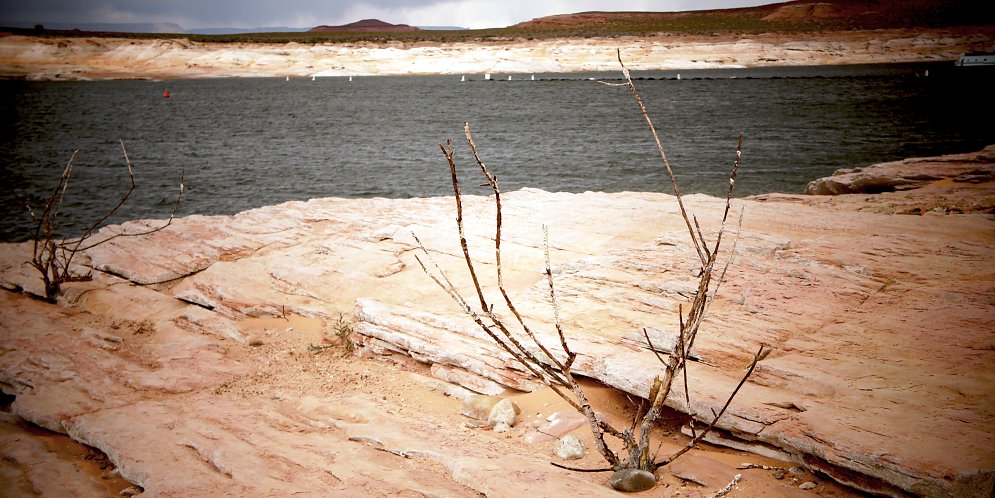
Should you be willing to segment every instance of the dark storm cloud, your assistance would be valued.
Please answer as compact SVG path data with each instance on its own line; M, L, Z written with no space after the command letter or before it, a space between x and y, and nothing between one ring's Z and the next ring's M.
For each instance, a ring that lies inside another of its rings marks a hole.
M366 5L382 9L410 8L439 2L435 1L381 0L358 2L351 0L328 1L288 0L281 1L265 0L210 1L198 0L36 0L22 1L0 0L0 19L9 20L63 22L175 22L187 27L213 25L253 26L263 24L280 24L292 21L329 19L334 20L358 5Z
M246 27L271 26L307 27L319 24L341 24L365 18L378 18L389 22L419 25L452 25L470 27L490 27L505 26L540 16L591 10L632 10L669 11L756 5L768 2L753 0L548 0L539 3L534 0L288 0L31 0L24 1L0 0L0 21L103 23L175 23L185 28L210 27Z

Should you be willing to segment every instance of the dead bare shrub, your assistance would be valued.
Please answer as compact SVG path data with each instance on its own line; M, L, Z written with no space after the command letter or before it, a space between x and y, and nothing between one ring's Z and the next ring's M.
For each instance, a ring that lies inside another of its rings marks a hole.
M44 202L44 208L38 216L29 205L27 209L35 225L33 236L33 251L30 265L38 271L43 282L46 300L54 302L65 282L86 281L92 278L91 273L81 274L77 273L72 266L74 258L82 252L120 237L130 237L147 235L162 230L171 224L180 205L184 188L182 170L179 185L179 192L174 206L167 221L160 226L148 230L136 232L118 232L94 241L95 232L124 205L136 188L133 166L126 149L123 140L119 140L130 181L130 187L121 197L115 206L108 211L99 219L86 227L82 235L71 238L60 239L58 235L60 227L60 216L64 199L70 183L74 162L79 151L74 149L56 186Z
M721 223L713 243L707 243L696 217L688 215L674 174L656 130L635 85L619 54L619 60L626 83L613 84L629 88L655 139L700 266L699 280L696 293L687 306L679 305L679 326L676 345L666 357L660 355L644 327L643 334L664 370L655 378L647 398L640 406L628 427L619 429L604 421L592 407L572 368L577 355L571 348L560 322L554 280L549 261L548 236L544 226L545 271L554 312L554 324L558 345L544 344L527 325L504 286L501 261L502 217L501 192L496 178L480 159L468 123L464 128L465 137L479 170L493 193L496 215L494 242L497 285L505 305L514 318L512 323L495 313L494 303L489 302L479 281L475 263L470 253L465 235L461 194L451 140L440 147L449 165L456 210L456 220L463 256L476 296L474 305L467 301L416 236L416 240L426 261L417 256L422 268L493 341L574 408L587 418L593 435L596 448L610 466L596 469L570 469L580 471L627 471L633 469L650 472L673 461L695 446L713 429L756 366L771 350L763 344L759 346L739 383L710 421L700 429L691 424L692 438L684 447L660 459L651 449L650 433L661 413L674 381L681 375L687 386L686 364L707 310L725 276L731 257L719 268L718 257L729 215L736 176L740 163L743 138L740 134ZM623 450L616 453L605 440L606 434L621 441ZM690 395L685 387L686 405L690 407Z

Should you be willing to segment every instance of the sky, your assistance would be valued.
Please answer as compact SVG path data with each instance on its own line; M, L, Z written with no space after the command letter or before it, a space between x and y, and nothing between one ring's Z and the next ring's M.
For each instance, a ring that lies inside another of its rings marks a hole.
M175 23L185 29L220 27L250 28L271 26L305 28L321 25L337 25L373 18L392 23L419 26L457 26L475 29L507 26L541 16L588 11L676 11L742 7L774 3L780 0L459 0L160 0L0 0L0 21L20 21L35 24L72 22L83 23Z

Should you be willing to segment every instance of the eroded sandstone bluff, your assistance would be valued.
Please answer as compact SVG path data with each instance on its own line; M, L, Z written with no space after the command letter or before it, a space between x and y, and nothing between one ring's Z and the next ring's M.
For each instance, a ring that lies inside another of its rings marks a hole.
M224 217L188 216L150 237L121 238L88 251L80 261L94 280L67 285L56 305L25 297L40 290L40 282L27 265L30 244L0 245L0 334L0 389L12 396L11 413L104 451L120 475L149 496L300 495L583 496L613 495L598 476L556 469L532 422L500 434L462 426L446 415L460 410L441 394L419 394L426 384L453 394L452 382L478 392L541 389L507 354L496 349L418 267L415 234L464 292L471 293L453 222L453 198L392 199L326 199L282 204ZM833 481L887 496L991 496L995 477L995 188L991 148L970 156L971 174L931 179L917 188L884 193L829 196L772 194L733 201L744 214L732 265L704 324L690 369L691 413L701 420L720 407L760 342L774 347L719 423L723 443L806 469L822 483L807 493L796 482L765 480L714 453L694 453L658 474L713 476L692 478L716 491L736 472L755 496L834 495ZM660 365L641 339L642 326L666 332L676 327L678 305L695 292L694 260L673 196L649 193L552 193L528 189L504 194L503 262L506 286L529 322L552 345L551 308L543 278L542 224L549 227L550 249L564 327L579 358L575 371L634 396L645 396ZM487 197L466 197L468 241L492 288L493 204ZM9 439L0 439L8 478L26 490L76 482L12 449ZM342 313L353 319L352 336L364 357L392 358L402 366L329 353ZM721 199L694 194L685 200L712 238L723 206ZM522 419L555 420L552 407L523 399ZM154 222L138 221L103 229L102 235L145 227ZM681 384L667 403L686 411ZM591 448L589 434L581 427L573 430ZM591 454L577 466L599 466ZM664 451L679 445L668 437ZM669 487L664 496L686 492Z
M953 62L965 51L990 51L995 37L994 26L976 26L945 29L890 29L820 33L773 33L710 36L656 33L651 36L596 37L537 40L516 39L512 40L445 43L423 42L284 44L238 43L204 43L181 39L47 38L0 35L0 77L38 79L101 79L289 76L293 77L370 75L520 73L538 73L618 70L616 51L620 49L631 70L648 70L944 61Z

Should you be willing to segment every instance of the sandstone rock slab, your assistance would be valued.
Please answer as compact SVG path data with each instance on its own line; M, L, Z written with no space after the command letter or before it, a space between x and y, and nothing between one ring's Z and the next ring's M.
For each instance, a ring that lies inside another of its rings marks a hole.
M544 386L493 344L421 270L414 258L414 232L463 293L473 295L451 218L452 198L425 199L321 199L283 204L226 217L186 217L150 239L119 238L82 259L96 271L94 281L69 284L55 306L6 292L1 296L0 387L17 398L11 409L27 420L91 443L111 457L130 481L161 493L292 492L289 476L304 471L303 488L350 492L367 483L342 461L389 458L376 482L400 493L411 476L388 469L412 454L438 455L440 443L427 433L445 428L397 418L415 429L384 437L378 424L303 412L294 379L308 378L316 390L348 384L374 389L360 373L345 372L349 381L331 379L313 359L328 349L307 349L308 341L321 341L341 312L352 312L357 341L382 353L467 372L512 389L533 390ZM667 404L705 421L721 405L760 342L775 348L718 423L726 437L775 451L839 481L882 495L984 496L995 482L992 336L995 223L986 215L905 216L775 198L735 200L746 212L728 275L705 321L689 368L690 405L680 383ZM562 354L552 327L553 310L543 276L542 224L550 225L550 250L562 324L577 355L574 371L636 396L646 396L660 363L639 338L644 327L663 332L678 326L677 309L693 293L695 265L672 197L656 193L550 193L529 189L505 194L505 284L529 325L554 354ZM457 450L454 435L443 446L448 457L425 456L450 471L439 492L469 483L475 493L510 489L500 466L475 449ZM493 208L488 198L466 196L467 237L490 302L500 303L493 276ZM312 338L277 329L255 348L243 342L258 320L283 320L289 312L324 324ZM6 289L31 291L31 274L23 269L24 245L0 245L0 279ZM695 194L684 198L710 239L723 209L721 200ZM559 490L571 495L588 481L564 482ZM276 355L280 343L294 340L303 347ZM334 461L324 448L351 442ZM537 479L560 479L546 470L528 471ZM494 311L514 323L501 304ZM289 451L296 461L280 460Z

